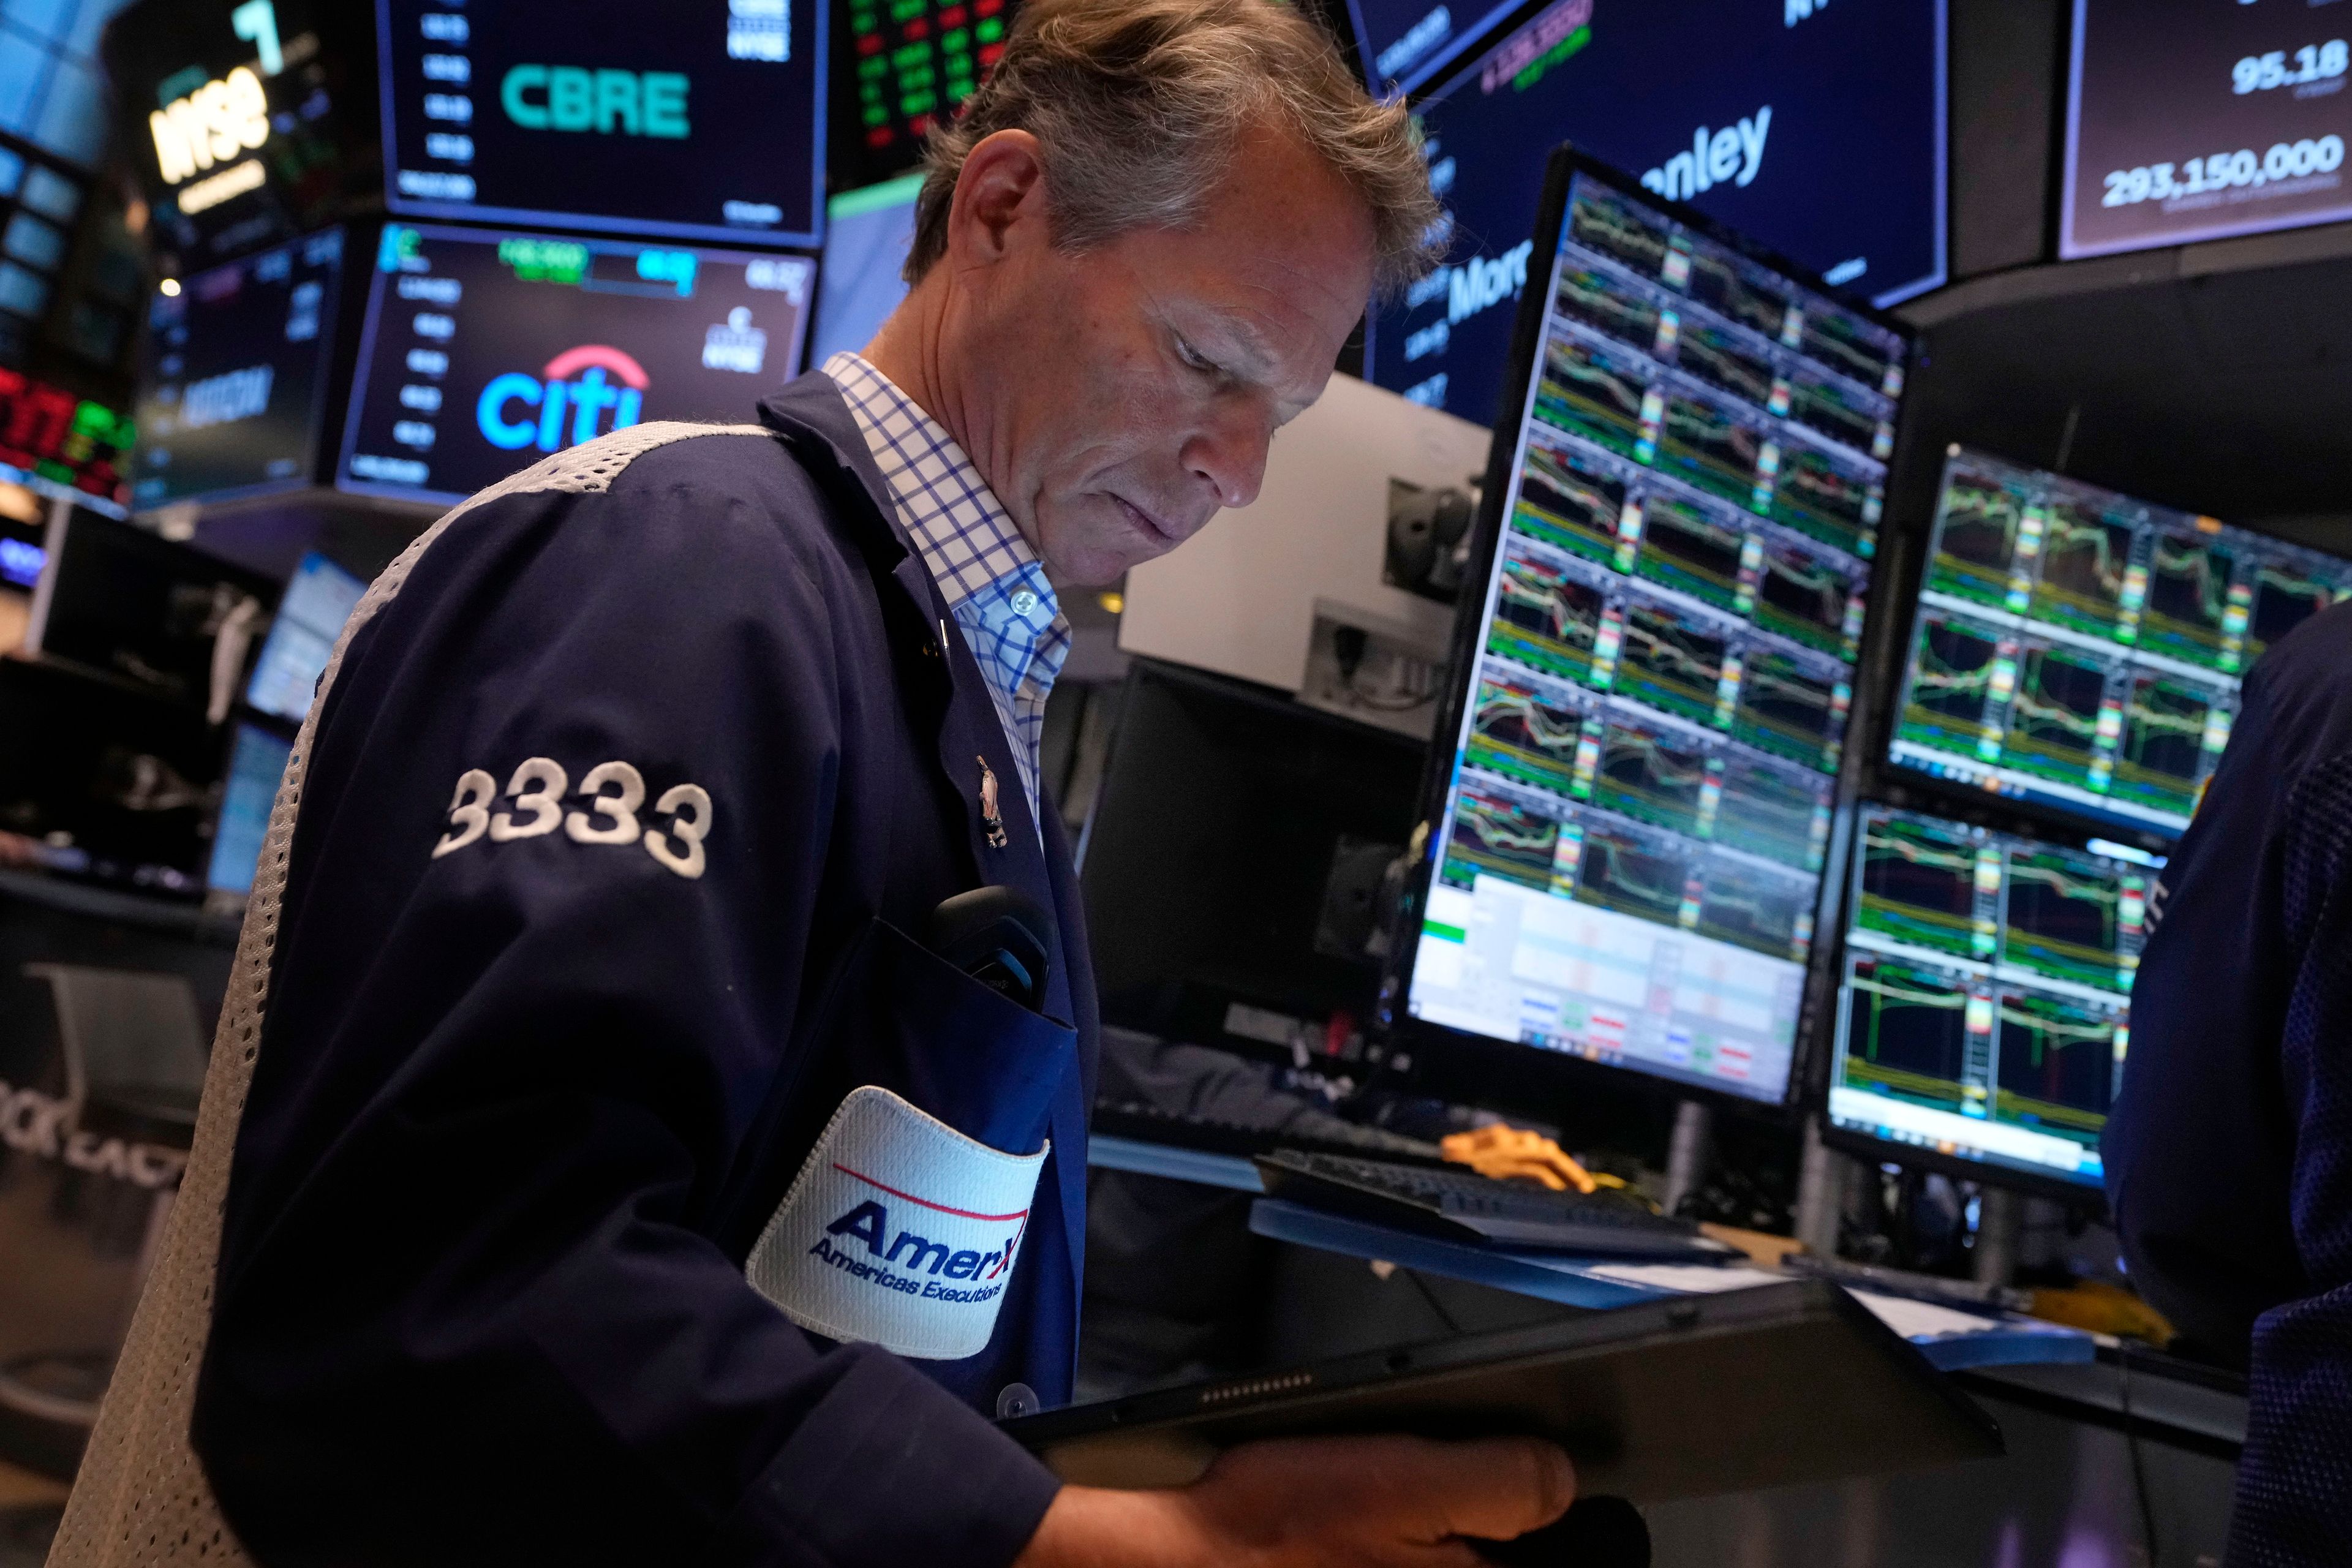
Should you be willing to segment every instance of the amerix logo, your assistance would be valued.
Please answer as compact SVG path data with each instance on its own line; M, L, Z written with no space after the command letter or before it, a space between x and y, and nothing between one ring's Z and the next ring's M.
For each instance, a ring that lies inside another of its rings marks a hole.
M974 1303L991 1300L1002 1292L1025 1229L1028 1209L998 1215L982 1214L937 1204L887 1185L836 1162L832 1168L892 1198L956 1220L1014 1226L1011 1236L999 1249L957 1248L907 1228L892 1229L888 1205L879 1198L862 1201L826 1226L809 1254L822 1261L886 1289L931 1300ZM947 1284L950 1281L972 1281L969 1289Z

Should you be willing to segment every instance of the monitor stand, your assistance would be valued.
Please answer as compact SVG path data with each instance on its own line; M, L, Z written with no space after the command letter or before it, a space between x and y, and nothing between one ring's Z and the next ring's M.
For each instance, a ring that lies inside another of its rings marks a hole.
M1795 1237L1812 1254L1830 1258L1837 1258L1853 1163L1828 1146L1822 1138L1820 1118L1809 1117L1805 1122L1795 1215Z
M2005 1287L2015 1274L2019 1261L2025 1200L2016 1192L1989 1187L1980 1192L1978 1228L1973 1249L1973 1278L1979 1284Z
M1663 1202L1664 1210L1669 1216L1677 1213L1684 1198L1696 1192L1705 1184L1712 1160L1713 1108L1686 1099L1678 1103L1670 1142Z

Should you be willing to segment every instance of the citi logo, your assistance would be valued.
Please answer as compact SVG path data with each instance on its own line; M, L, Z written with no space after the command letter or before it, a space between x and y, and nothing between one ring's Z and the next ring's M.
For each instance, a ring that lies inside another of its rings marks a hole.
M495 376L483 389L477 405L478 424L484 438L499 448L513 451L531 445L547 453L589 441L601 434L638 424L649 379L642 366L628 353L609 345L591 344L567 350L548 362L540 378L519 371Z

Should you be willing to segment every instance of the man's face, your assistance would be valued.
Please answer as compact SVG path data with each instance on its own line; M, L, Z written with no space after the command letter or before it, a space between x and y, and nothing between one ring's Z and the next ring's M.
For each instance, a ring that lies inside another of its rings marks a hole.
M1318 398L1370 295L1374 235L1365 205L1289 134L1265 130L1244 136L1234 165L1190 229L1136 229L1092 251L1072 255L1042 241L1042 225L1017 226L976 294L965 372L975 395L964 411L975 462L1050 570L1063 582L1098 584L1190 538L1222 507L1247 506L1260 489L1272 432Z

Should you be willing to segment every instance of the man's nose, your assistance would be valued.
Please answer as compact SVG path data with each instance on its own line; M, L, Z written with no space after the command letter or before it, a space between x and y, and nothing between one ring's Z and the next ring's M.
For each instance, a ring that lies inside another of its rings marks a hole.
M1246 507L1257 497L1263 481L1271 437L1268 422L1254 410L1228 406L1215 409L1183 446L1179 457L1187 472L1202 481L1213 494L1216 505L1233 510Z

